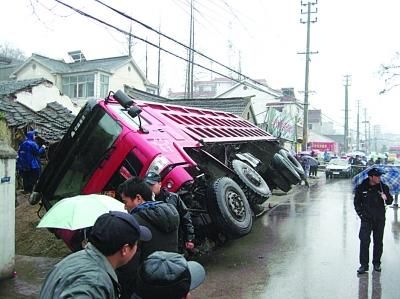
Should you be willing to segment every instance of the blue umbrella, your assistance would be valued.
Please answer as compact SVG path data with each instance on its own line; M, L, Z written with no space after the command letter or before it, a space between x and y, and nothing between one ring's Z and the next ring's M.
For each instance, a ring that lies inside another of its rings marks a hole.
M361 172L352 179L353 186L353 190L355 190L357 186L363 182L368 176L368 172L373 168L378 168L384 172L385 172L381 177L381 181L389 187L391 193L393 194L400 193L400 169L398 166L388 165L372 165Z

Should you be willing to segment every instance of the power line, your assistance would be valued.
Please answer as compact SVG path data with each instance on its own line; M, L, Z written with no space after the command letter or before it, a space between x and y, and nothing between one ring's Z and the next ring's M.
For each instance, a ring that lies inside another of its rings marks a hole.
M69 5L59 0L53 0L58 3L65 6L78 13L86 17L96 21L106 26L114 29L126 35L129 35L141 41L150 45L186 62L190 61L189 60L172 52L161 47L147 40L124 30L106 22L87 13L79 9ZM194 65L219 75L220 76L231 80L238 83L243 84L243 81L235 79L220 72L211 69L198 63L193 62L193 66ZM262 86L269 88L271 88L236 71L231 70L238 74L239 74L250 81ZM252 86L253 88L263 92L268 93L266 91L256 86ZM217 63L222 66L228 69L231 69L218 62ZM190 47L185 46L185 48L190 49ZM215 60L208 58L209 59L214 62ZM160 33L162 37L165 35ZM203 57L208 57L202 54ZM193 50L195 52L197 51ZM94 0L97 1L99 0Z
M100 0L93 0L126 18L137 23L142 26L149 30L154 32L168 39L169 40L174 42L183 47L187 50L189 50L198 55L209 60L218 65L223 67L247 80L251 81L253 83L267 87L269 87L231 68L200 52L188 46L165 34L164 34L148 25L128 15L121 11L106 4ZM55 1L65 5L69 6L64 3L58 0L55 0Z

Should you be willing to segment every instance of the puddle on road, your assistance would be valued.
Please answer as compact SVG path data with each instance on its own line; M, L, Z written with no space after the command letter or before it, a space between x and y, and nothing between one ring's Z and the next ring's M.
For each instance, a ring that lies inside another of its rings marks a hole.
M21 256L16 256L16 277L14 278L0 281L0 298L37 298L43 281L47 274L52 268L54 264L58 262L60 259L52 258Z

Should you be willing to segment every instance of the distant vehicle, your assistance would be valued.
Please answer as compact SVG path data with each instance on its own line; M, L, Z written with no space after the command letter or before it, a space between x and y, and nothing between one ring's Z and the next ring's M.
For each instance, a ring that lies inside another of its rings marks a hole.
M397 157L395 158L400 158L400 146L391 146L390 148L389 146L388 154L391 154L392 156L394 155Z
M66 133L39 179L30 198L31 205L41 201L47 211L61 199L81 194L103 193L118 198L117 188L119 184L132 176L142 177L151 171L160 174L163 183L170 191L179 193L191 213L199 242L206 235L218 238L222 235L229 237L239 237L251 232L254 215L260 214L259 205L265 202L271 194L270 189L278 188L286 192L304 178L304 172L298 161L287 151L280 146L277 139L260 128L233 114L225 112L134 100L120 90L104 99L92 100L87 102ZM72 236L56 230L55 233L69 245Z
M349 178L351 177L351 166L350 161L346 159L337 158L329 161L330 162L326 165L325 172L326 178L342 177Z

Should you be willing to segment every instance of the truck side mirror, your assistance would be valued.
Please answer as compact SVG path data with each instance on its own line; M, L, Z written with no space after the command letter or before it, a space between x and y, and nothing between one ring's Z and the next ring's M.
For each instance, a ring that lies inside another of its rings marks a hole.
M116 101L117 99L117 101L120 105L126 109L128 109L134 103L132 99L121 90L118 90L113 96Z
M128 110L129 111L127 111L129 115L133 118L137 117L142 111L139 107L135 106L131 106Z

